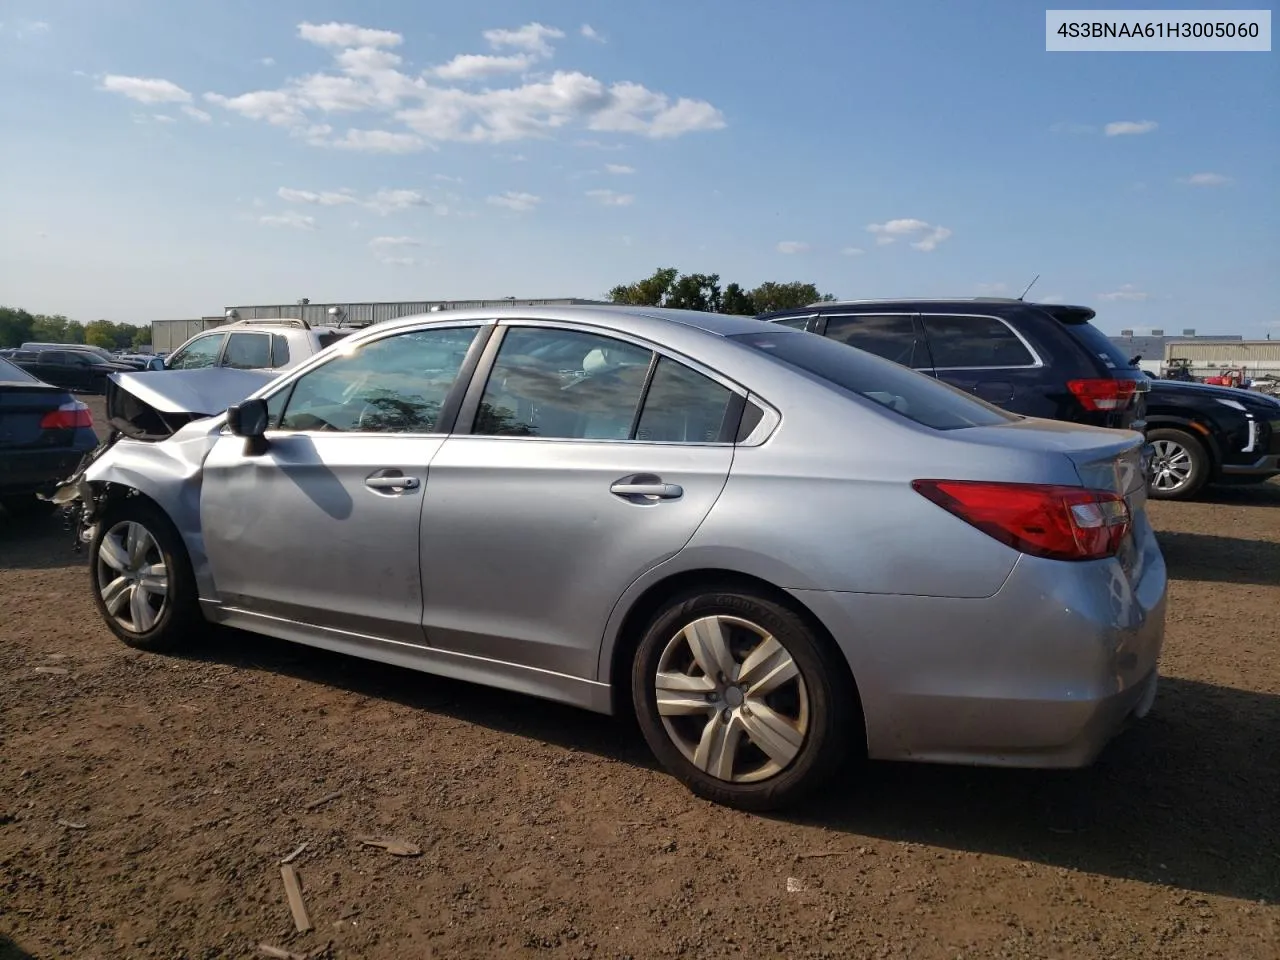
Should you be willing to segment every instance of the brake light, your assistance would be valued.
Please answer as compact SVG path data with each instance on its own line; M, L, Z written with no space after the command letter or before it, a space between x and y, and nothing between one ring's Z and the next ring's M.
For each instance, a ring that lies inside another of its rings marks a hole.
M1070 486L1007 483L976 481L917 480L912 483L914 489L939 506L1006 545L1033 556L1066 561L1085 561L1107 558L1116 553L1129 530L1130 514L1124 499L1115 493Z
M1087 411L1097 412L1121 410L1127 406L1138 391L1138 384L1135 380L1100 378L1068 380L1067 387Z
M83 427L92 428L92 418L88 406L78 401L73 401L47 413L41 419L40 426L41 430L52 430L73 429Z

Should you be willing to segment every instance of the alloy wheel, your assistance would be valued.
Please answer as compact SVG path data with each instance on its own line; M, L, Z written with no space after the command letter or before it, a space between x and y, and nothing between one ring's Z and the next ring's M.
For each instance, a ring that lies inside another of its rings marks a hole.
M703 772L722 781L744 784L763 781L781 772L796 759L804 743L810 720L809 694L796 662L786 648L767 630L743 618L717 614L692 621L671 638L661 654L654 679L657 712L668 735L687 760Z
M1152 472L1152 486L1162 492L1170 492L1178 490L1189 482L1194 470L1194 463L1190 451L1183 445L1168 439L1153 441Z
M163 613L168 599L169 576L164 557L156 538L145 526L135 521L121 521L110 528L101 539L96 559L96 573L97 585L106 611L121 628L139 634L151 631Z

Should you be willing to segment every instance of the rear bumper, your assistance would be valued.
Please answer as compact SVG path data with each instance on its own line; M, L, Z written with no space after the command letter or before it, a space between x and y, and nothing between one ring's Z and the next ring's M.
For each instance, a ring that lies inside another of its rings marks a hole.
M1077 767L1089 764L1131 717L1146 713L1154 693L1164 632L1167 583L1164 561L1144 515L1135 532L1135 559L1131 575L1115 560L1076 564L1021 557L1001 591L987 599L957 599L801 591L795 594L828 626L848 659L859 687L866 722L868 752L873 758L1026 767Z
M84 446L54 448L45 450L0 450L0 494L8 495L51 492L57 484L74 473L82 457L93 448L93 444Z

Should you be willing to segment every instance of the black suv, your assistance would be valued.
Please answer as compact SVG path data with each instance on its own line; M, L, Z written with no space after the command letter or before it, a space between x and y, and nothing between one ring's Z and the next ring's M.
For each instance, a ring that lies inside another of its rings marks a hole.
M759 319L817 333L927 373L1016 414L1142 431L1145 425L1145 397L1150 383L1109 338L1089 322L1096 313L1087 307L1031 303L1012 299L976 298L944 300L883 300L816 303L808 307L763 315Z

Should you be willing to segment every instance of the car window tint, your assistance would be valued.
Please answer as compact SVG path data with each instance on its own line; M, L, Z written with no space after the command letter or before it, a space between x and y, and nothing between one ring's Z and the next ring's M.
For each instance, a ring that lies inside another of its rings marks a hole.
M634 439L651 442L706 443L718 441L727 408L732 394L730 390L707 377L670 358L662 357L658 361L644 404Z
M907 315L860 315L856 316L833 316L828 318L825 335L832 340L857 348L906 366L912 366L916 337L916 330L912 316Z
M59 351L43 351L36 354L37 362L45 364L60 365L66 363L66 353Z
M407 332L363 344L346 353L340 353L296 380L279 421L280 429L364 432L432 433L438 429L440 413L477 331L476 327L447 327Z
M604 440L626 440L630 436L652 355L649 350L608 337L569 330L531 327L512 327L507 330L487 382L472 432L482 435Z
M1032 365L1035 361L1027 348L1007 324L995 318L978 316L924 316L923 321L935 369L966 367L1011 367Z
M811 318L810 316L802 316L782 319L774 321L778 325L795 329L806 330L808 329Z
M209 367L215 365L225 334L216 334L195 339L184 348L176 352L167 363L168 369L195 369Z
M276 334L272 334L271 367L276 368L288 365L290 359L290 355L288 339L284 335Z
M0 358L0 382L17 383L31 383L38 382L36 378L21 368L11 363L9 359Z
M790 331L780 331L732 335L728 339L742 343L784 364L816 377L837 389L861 396L922 425L941 430L990 425L1013 421L1019 418L931 377L857 350L851 350L829 339Z
M256 333L234 333L229 335L222 362L223 366L239 369L264 369L270 366L271 335Z

